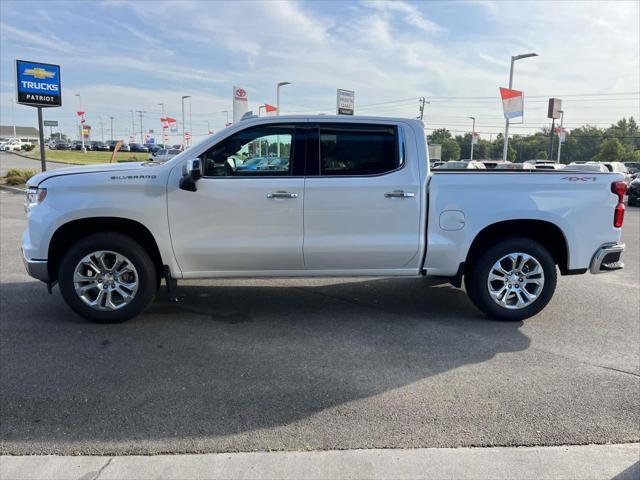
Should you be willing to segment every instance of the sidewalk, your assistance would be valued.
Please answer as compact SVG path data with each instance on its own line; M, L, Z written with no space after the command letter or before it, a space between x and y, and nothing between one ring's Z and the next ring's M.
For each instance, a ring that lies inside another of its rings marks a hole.
M99 457L47 456L0 456L0 480L44 479L81 479L85 480L128 479L322 479L326 478L349 479L544 479L604 479L628 480L640 478L640 444L510 448L509 447L482 448L383 450L379 449L305 452L242 453L179 455Z

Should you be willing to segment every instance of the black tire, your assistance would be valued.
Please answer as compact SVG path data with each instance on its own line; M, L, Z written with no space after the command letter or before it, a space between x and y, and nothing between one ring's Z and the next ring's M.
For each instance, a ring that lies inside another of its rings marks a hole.
M72 309L81 316L89 320L99 323L118 323L126 321L136 316L147 308L154 300L159 279L157 270L148 253L133 239L125 235L114 232L102 232L84 238L75 243L62 258L59 268L58 277L58 282L63 298ZM76 293L73 279L76 266L87 255L100 250L106 250L116 252L124 256L131 261L138 274L138 289L130 303L116 310L103 311L94 309L85 303Z
M557 274L555 262L548 250L539 243L526 237L510 237L492 246L487 247L485 251L479 254L469 266L465 274L465 288L469 297L476 307L488 316L494 319L506 321L520 321L535 315L541 311L551 300L557 284ZM518 309L511 309L498 305L490 295L488 284L489 275L494 264L506 255L516 252L524 253L533 257L540 265L544 273L544 283L535 300L525 307Z

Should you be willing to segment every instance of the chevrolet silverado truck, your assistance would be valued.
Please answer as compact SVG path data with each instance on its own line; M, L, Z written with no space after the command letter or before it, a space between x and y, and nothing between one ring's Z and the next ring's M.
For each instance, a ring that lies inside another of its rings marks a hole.
M163 280L173 293L178 280L233 277L389 276L445 276L457 288L464 286L472 302L489 317L505 320L522 320L538 313L548 304L555 290L558 270L562 275L609 272L622 268L621 255L625 246L620 243L626 186L620 173L495 170L430 172L424 125L418 120L368 117L322 116L282 116L244 119L165 162L124 163L68 168L38 174L28 181L26 208L29 223L22 239L22 252L28 274L46 283L49 291L57 284L66 303L80 315L96 322L120 322L134 317L151 304Z

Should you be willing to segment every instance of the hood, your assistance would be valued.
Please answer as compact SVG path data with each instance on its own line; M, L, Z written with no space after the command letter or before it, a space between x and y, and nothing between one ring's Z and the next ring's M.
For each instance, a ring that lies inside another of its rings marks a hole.
M48 179L60 176L84 174L90 173L111 172L116 172L136 170L143 168L154 168L161 164L157 162L123 162L121 163L99 164L60 168L55 169L40 173L30 178L27 183L27 186L36 186Z

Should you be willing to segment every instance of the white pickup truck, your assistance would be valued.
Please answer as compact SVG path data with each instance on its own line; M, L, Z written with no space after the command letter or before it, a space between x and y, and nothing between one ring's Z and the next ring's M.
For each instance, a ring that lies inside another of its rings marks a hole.
M506 320L522 320L541 311L554 294L557 274L599 273L621 269L624 246L620 241L626 186L620 173L553 171L430 171L423 123L415 120L371 117L281 116L241 121L163 163L125 163L61 169L36 175L28 181L27 197L28 227L21 242L27 273L48 284L49 291L57 283L67 304L80 315L98 322L122 322L142 312L153 300L163 278L171 292L178 280L229 277L389 276L447 276L455 287L464 286L473 303L488 316Z

